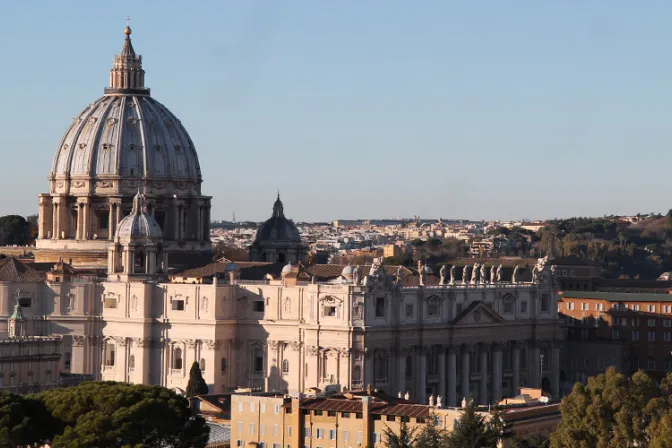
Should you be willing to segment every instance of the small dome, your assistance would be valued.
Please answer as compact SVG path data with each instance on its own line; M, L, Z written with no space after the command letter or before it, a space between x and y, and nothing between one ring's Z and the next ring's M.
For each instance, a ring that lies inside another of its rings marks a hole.
M138 191L133 201L133 209L131 213L120 221L117 230L117 237L120 239L149 239L156 240L162 238L162 232L160 226L152 216L147 214L144 207L144 196Z
M256 236L255 241L259 242L263 241L268 242L276 241L281 242L288 242L301 243L301 238L300 233L295 224L284 216L284 208L278 194L278 198L274 204L272 217L263 223L258 230Z
M349 264L345 267L344 267L341 273L342 276L347 278L352 277L354 270L354 268Z
M294 267L293 266L291 263L289 263L283 267L281 273L282 274L287 274L293 272Z

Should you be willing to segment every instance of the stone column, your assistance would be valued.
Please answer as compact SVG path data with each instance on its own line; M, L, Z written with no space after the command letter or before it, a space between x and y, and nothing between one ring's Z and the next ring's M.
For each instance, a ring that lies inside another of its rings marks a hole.
M75 239L78 240L83 238L81 236L82 232L82 205L78 200L76 204L77 208L77 220L75 234Z
M560 348L555 342L552 347L551 354L551 360L550 364L551 372L551 385L553 397L555 399L560 399Z
M445 347L440 347L440 351L438 353L438 358L439 380L438 393L445 401L446 395L446 366L445 351Z
M448 384L446 403L447 406L456 406L456 347L450 347L448 353L448 370L447 374Z
M82 239L92 239L91 230L91 204L88 198L86 198L83 203L84 213L83 215L84 219L83 226Z
M520 391L520 347L519 343L515 342L512 345L512 351L513 374L511 390L512 395L515 396L519 395Z
M59 224L58 226L59 218L58 209L60 204L58 198L54 198L52 208L52 239L59 239Z
M108 239L112 240L114 237L115 230L114 221L114 203L110 202L109 206L108 227Z
M427 374L427 355L425 347L419 347L418 352L418 370L417 368L418 375L417 388L418 386L417 397L417 401L422 404L426 404L427 402L426 386Z
M468 347L462 347L461 354L461 375L460 379L461 383L461 391L462 397L469 401L470 399L470 352Z
M196 204L197 206L197 219L196 240L198 241L202 241L202 234L203 224L202 226L203 218L203 208L199 200Z
M480 361L479 364L481 376L479 387L479 398L478 400L479 404L488 404L489 400L488 393L488 356L489 346L485 344L481 344L479 348Z
M398 392L404 394L406 390L406 374L405 370L406 364L406 356L403 350L400 349L398 355L397 382Z
M116 237L116 229L118 225L122 218L121 213L122 215L122 205L121 201L115 203L115 216L116 216L114 224L114 231Z
M501 345L497 344L493 346L492 357L492 378L491 382L492 400L493 402L498 403L502 398L502 349Z
M529 382L528 387L537 388L541 388L541 343L538 341L532 341L530 348L530 362L526 365L528 365L528 374Z

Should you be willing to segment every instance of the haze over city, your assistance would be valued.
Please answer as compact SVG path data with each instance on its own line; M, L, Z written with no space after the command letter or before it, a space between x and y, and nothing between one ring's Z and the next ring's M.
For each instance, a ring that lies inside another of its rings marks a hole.
M200 158L205 192L213 196L212 219L259 220L269 217L276 192L280 188L288 215L297 221L410 216L474 219L540 219L581 215L632 214L670 209L669 193L651 167L669 165L671 78L669 21L672 5L664 1L519 2L511 3L426 1L409 6L404 1L336 2L196 2L167 4L156 1L85 2L80 0L55 3L4 2L0 8L0 41L7 66L0 74L3 163L0 167L0 214L36 214L38 193L49 190L46 177L53 155L69 121L107 86L111 57L120 50L119 31L130 14L135 48L145 56L146 84L166 106L172 109L190 131Z

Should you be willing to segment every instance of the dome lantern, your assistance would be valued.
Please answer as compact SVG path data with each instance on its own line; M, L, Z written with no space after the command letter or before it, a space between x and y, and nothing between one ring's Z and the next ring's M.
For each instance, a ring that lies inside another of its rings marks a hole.
M142 56L135 53L130 37L132 33L131 27L127 26L124 30L125 38L124 44L121 53L115 56L113 68L110 71L110 87L105 89L105 94L112 94L127 93L139 95L150 95L150 89L144 87L145 72L142 67Z

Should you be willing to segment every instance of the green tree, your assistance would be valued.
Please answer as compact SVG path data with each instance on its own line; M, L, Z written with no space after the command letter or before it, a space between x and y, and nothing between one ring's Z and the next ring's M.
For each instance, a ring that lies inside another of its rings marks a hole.
M486 420L485 416L477 413L475 405L472 400L462 412L462 414L447 438L447 446L451 448L496 448L499 440L504 435L505 428L501 412L495 412L492 416L490 420Z
M29 240L29 232L30 226L26 220L26 219L21 216L15 215L8 215L6 216L0 217L0 245L26 245Z
M434 414L430 413L426 420L425 424L421 428L416 440L415 446L425 448L444 448L448 447L447 443L448 437L448 433L439 426L439 422Z
M550 442L547 438L537 435L533 436L523 437L514 437L510 442L508 446L511 448L547 448L550 446Z
M88 382L75 387L55 389L40 393L35 398L43 402L47 410L58 422L51 443L52 448L82 448L105 447L140 448L166 447L177 448L203 448L207 443L209 429L202 417L192 416L186 399L163 387L109 382Z
M403 420L400 425L399 434L396 433L388 427L384 429L385 442L387 448L411 448L416 446L415 441L415 436L416 428L409 428L408 424Z
M665 423L663 417L670 413L670 375L658 386L655 381L640 370L630 378L617 372L614 368L609 368L605 374L589 378L588 385L576 384L571 394L564 398L561 404L562 419L551 438L551 447L630 447L634 446L647 447L650 441L656 438L651 436L665 434Z
M44 444L49 441L55 430L54 423L41 401L32 399L9 393L0 392L0 448L10 448L18 446L31 446Z
M209 390L207 384L203 378L201 370L199 366L198 362L193 362L190 370L189 379L187 386L186 392L186 396L189 397L196 395L208 394Z

